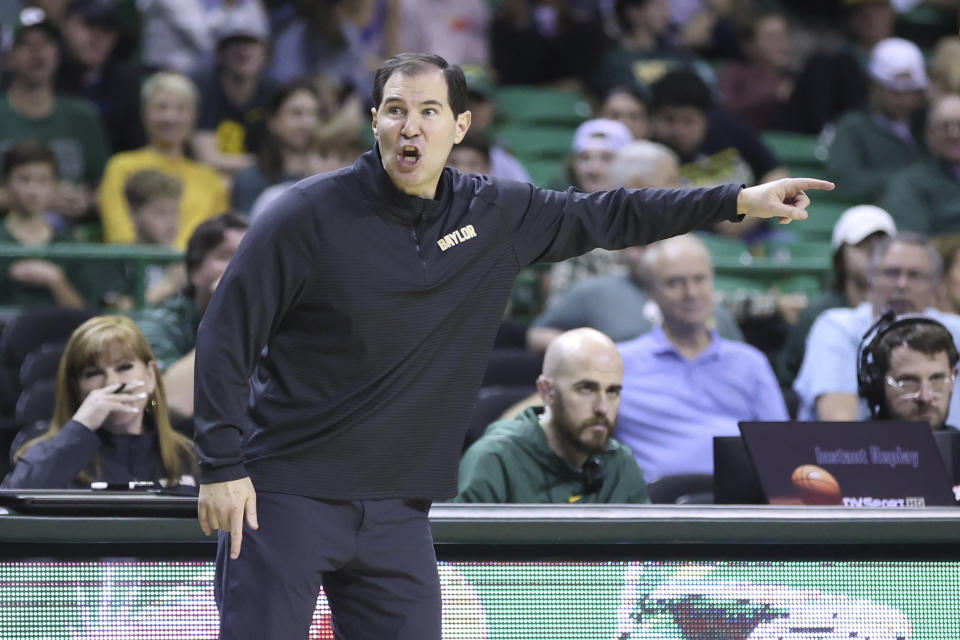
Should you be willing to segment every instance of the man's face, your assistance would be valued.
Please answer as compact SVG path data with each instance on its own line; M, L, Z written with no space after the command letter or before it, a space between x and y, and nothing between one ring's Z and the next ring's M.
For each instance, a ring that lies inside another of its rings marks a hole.
M244 229L228 229L224 234L223 240L213 250L208 253L200 264L189 276L191 284L195 287L196 291L195 301L199 309L203 312L209 302L216 285L224 274L230 260L236 251L245 233Z
M175 241L179 225L179 199L172 197L155 198L140 207L130 210L137 232L138 241L142 243L170 246Z
M891 350L890 363L884 385L884 392L890 415L895 419L927 422L931 429L941 429L945 424L949 408L954 382L957 372L949 366L948 357L945 351L930 355L912 349L906 345L900 345Z
M226 72L244 77L254 77L260 74L267 62L267 45L263 41L252 38L240 37L229 40L223 44L219 55L221 64Z
M30 162L14 167L8 176L6 185L10 193L13 206L24 214L38 216L47 212L54 198L57 181L53 167L45 162Z
M950 96L941 99L936 103L929 117L927 132L927 139L928 145L935 154L953 163L960 164L960 96Z
M707 129L707 121L706 114L698 108L691 106L664 106L655 112L653 123L654 136L656 140L669 147L683 158L690 158L698 152L705 138Z
M9 53L8 64L16 79L31 86L40 86L52 84L54 75L59 65L59 47L55 40L43 28L31 28L20 35L18 42L12 48Z
M613 151L600 149L586 149L577 153L573 159L573 170L576 186L586 193L610 189L610 168L615 155Z
M384 168L397 188L405 193L425 198L433 198L441 175L453 145L461 140L470 126L471 116L469 111L454 116L448 100L447 84L441 69L436 68L414 75L410 75L394 72L385 83L382 103L372 113L372 128L377 141Z
M449 157L449 165L463 173L490 174L490 165L489 160L480 150L470 147L466 147L459 145L453 148Z
M663 253L650 269L650 291L652 299L658 304L663 315L664 327L669 331L671 327L684 332L705 329L714 312L713 291L713 273L708 254L704 251L693 247L673 247Z
M65 18L62 27L62 32L65 46L72 56L88 69L98 68L105 63L116 45L118 38L118 31L114 28L101 24L89 23L80 16L75 14Z
M623 371L622 362L615 358L602 358L585 367L576 367L575 371L557 377L553 382L549 404L554 428L558 436L573 449L587 455L592 455L604 451L615 426L621 397Z
M871 48L880 41L893 35L894 22L896 17L893 9L888 1L870 1L861 3L854 8L850 16L851 28L859 44L865 48Z
M867 296L876 313L889 306L898 315L908 313L919 313L934 303L935 291L934 275L929 252L925 247L901 242L892 242L871 275L870 288Z

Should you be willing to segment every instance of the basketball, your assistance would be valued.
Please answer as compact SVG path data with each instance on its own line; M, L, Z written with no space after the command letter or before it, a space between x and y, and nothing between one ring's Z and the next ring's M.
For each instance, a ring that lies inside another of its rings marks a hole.
M840 486L835 478L823 468L813 465L801 465L794 470L791 477L792 483L798 496L805 505L842 505L842 498Z

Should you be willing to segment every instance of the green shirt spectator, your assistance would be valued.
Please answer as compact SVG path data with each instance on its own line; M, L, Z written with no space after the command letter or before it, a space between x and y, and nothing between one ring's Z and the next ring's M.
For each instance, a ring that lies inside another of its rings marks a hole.
M921 233L928 236L960 232L960 177L956 167L941 159L934 159L916 164L901 171L892 181L883 202L883 207L892 214L899 230Z
M468 449L461 461L459 475L459 495L452 501L475 503L650 503L648 491L641 472L630 450L611 437L604 451L595 456L581 469L576 468L551 450L539 420L545 409L531 406L516 418L492 423L481 438ZM603 477L599 487L590 492L592 482L597 483L596 474L600 469Z

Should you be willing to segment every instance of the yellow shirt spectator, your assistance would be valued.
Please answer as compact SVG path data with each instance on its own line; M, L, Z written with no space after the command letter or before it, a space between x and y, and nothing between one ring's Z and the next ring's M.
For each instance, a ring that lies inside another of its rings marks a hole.
M179 177L183 182L183 190L180 202L180 221L175 247L183 249L194 228L202 221L221 213L229 208L227 188L224 180L214 169L186 158L173 158L159 153L150 148L115 154L111 157L106 167L100 188L99 201L105 242L113 243L131 243L135 241L135 229L124 194L124 184L131 175L143 169L155 169Z

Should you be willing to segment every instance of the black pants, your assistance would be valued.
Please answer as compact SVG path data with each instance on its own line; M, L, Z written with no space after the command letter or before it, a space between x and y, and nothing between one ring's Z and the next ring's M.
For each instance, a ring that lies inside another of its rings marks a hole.
M257 492L258 531L244 526L241 552L235 561L229 558L230 534L220 531L216 567L215 597L220 614L220 640L299 640L307 637L321 585L325 590L331 610L333 625L337 640L441 640L441 596L431 531L427 515L430 503L425 500L390 500L335 502L284 494Z

